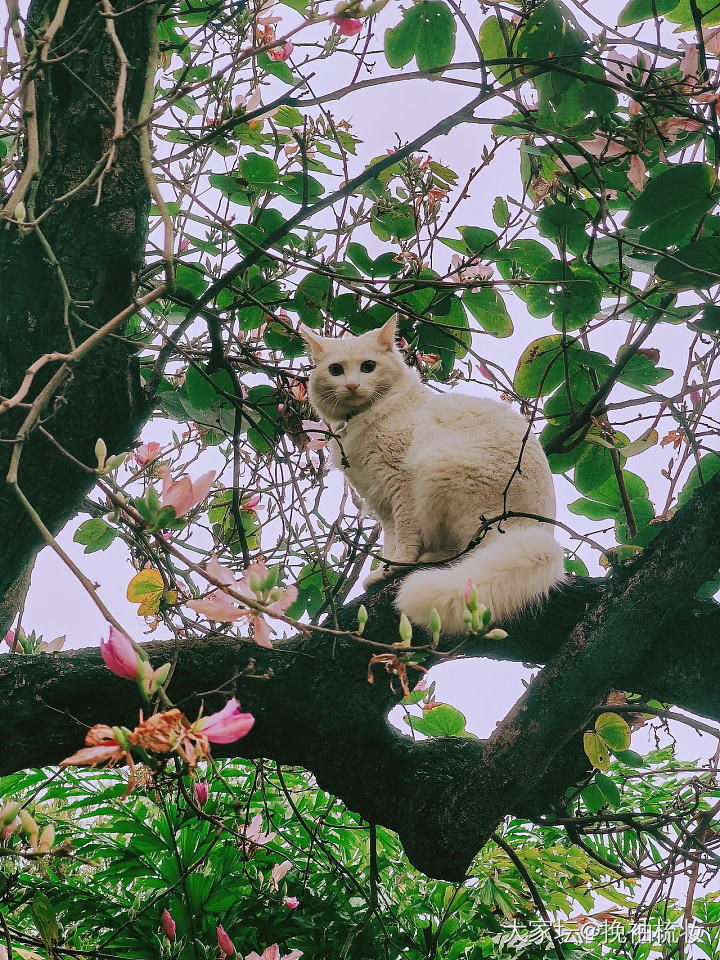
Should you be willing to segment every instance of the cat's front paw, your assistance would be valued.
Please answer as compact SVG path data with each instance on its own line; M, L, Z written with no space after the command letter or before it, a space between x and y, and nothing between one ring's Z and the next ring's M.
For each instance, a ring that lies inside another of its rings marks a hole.
M389 573L389 568L387 564L381 563L377 568L370 572L363 582L364 589L368 589L372 585L381 581L387 577Z

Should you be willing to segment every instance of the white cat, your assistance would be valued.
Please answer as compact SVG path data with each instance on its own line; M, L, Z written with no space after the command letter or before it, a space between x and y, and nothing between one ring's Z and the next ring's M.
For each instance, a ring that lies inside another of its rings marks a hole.
M369 512L381 522L384 533L383 556L393 567L383 564L366 579L365 587L405 564L444 560L462 553L475 536L483 520L501 516L505 509L555 519L555 498L551 473L543 449L523 418L502 403L455 392L437 393L422 383L417 372L406 365L394 342L395 318L379 329L357 337L327 338L303 327L299 330L309 347L315 365L309 380L309 398L316 412L337 430L340 440L332 442L332 458L364 501ZM417 624L427 625L432 607L438 609L446 633L464 632L464 593L468 578L476 585L480 601L490 607L497 622L540 600L564 577L562 549L553 537L553 525L518 517L494 525L477 547L449 566L414 571L401 583L396 606Z

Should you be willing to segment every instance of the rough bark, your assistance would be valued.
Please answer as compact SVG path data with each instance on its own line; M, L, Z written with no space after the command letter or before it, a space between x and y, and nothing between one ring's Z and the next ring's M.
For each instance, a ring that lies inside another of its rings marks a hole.
M149 204L135 138L119 141L112 168L104 179L100 201L96 206L97 182L56 206L40 225L74 300L68 322L76 344L134 301L134 275L140 266L147 232ZM51 63L36 71L38 125L40 133L40 169L25 198L29 217L38 216L87 177L111 142L113 127L112 103L118 80L118 61L96 6L71 0L64 23L48 52ZM0 398L14 395L28 366L47 352L67 352L70 344L63 317L63 299L57 270L34 231L20 230L14 221L0 223ZM78 365L44 413L43 426L77 459L93 466L95 441L102 436L111 452L129 448L148 410L142 394L134 352L117 337L109 337L83 362ZM5 481L15 436L28 410L21 406L0 416L0 527L3 539L0 563L0 632L5 630L23 596L22 575L43 541ZM54 533L77 511L94 478L71 462L36 429L23 447L18 484ZM147 49L144 5L125 0L114 9L136 8L115 19L117 33L130 62L125 100L125 121L128 126L136 120L145 80ZM47 0L34 0L29 18L28 45L38 50L57 4ZM35 378L27 400L31 401L58 367L57 361L46 366Z
M310 768L320 783L369 820L397 830L413 863L431 875L457 881L505 814L545 809L588 768L580 749L580 732L612 687L631 690L720 720L720 686L716 637L720 623L720 606L710 602L684 602L720 566L720 473L668 522L660 535L633 566L608 581L580 581L556 591L540 613L509 623L510 638L492 645L477 640L467 654L549 663L488 741L449 738L417 743L390 728L385 717L400 695L380 669L372 686L366 682L367 665L374 648L357 641L329 638L320 634L288 640L271 651L223 638L178 646L155 642L146 647L156 665L178 652L171 695L191 717L203 699L212 710L234 692L257 720L249 737L214 751L217 756L265 757ZM133 687L109 674L95 649L40 657L0 656L0 725L7 735L7 748L0 757L0 775L25 766L55 763L81 745L85 726L96 722L135 725L139 703ZM396 637L397 615L392 603L395 589L391 583L363 598L370 612L366 638L387 643ZM340 610L340 627L355 628L356 602Z

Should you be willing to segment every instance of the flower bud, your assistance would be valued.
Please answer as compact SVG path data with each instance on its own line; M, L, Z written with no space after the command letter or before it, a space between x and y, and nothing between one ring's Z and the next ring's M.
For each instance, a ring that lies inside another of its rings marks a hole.
M55 843L55 829L52 824L48 824L41 832L38 843L38 852L45 853L49 852Z
M96 442L94 450L97 462L97 469L100 471L104 470L107 456L107 447L104 440L101 437Z
M507 632L499 628L494 628L486 633L485 636L486 639L495 640L499 640L504 639L508 636Z
M368 613L366 607L363 605L361 605L358 610L358 616L357 614L358 624L358 633L362 635L363 632L368 619Z
M168 910L164 908L161 918L161 924L163 932L169 941L172 942L175 940L176 930L176 924Z
M236 950L232 941L222 926L218 924L217 929L217 937L218 945L222 953L229 957L234 957L236 954Z
M15 820L19 813L21 808L21 803L11 801L5 804L0 810L0 827L10 823Z
M19 201L15 208L15 218L18 223L24 222L26 218L26 209L23 201Z
M399 625L399 633L403 646L410 646L413 632L411 623L405 614L401 614Z
M197 781L194 786L195 798L199 807L204 807L208 800L209 794L209 784L205 781Z
M429 620L429 625L433 638L433 646L437 646L442 626L442 622L439 613L435 607L433 607L430 613Z

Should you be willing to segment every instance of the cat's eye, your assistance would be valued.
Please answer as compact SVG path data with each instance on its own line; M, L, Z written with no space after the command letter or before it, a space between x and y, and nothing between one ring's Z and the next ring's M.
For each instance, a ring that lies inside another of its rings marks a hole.
M368 373L373 372L376 366L376 362L371 360L367 360L362 363L360 368L362 373Z
M329 373L333 376L341 376L343 373L343 366L338 363L333 363L328 366Z

